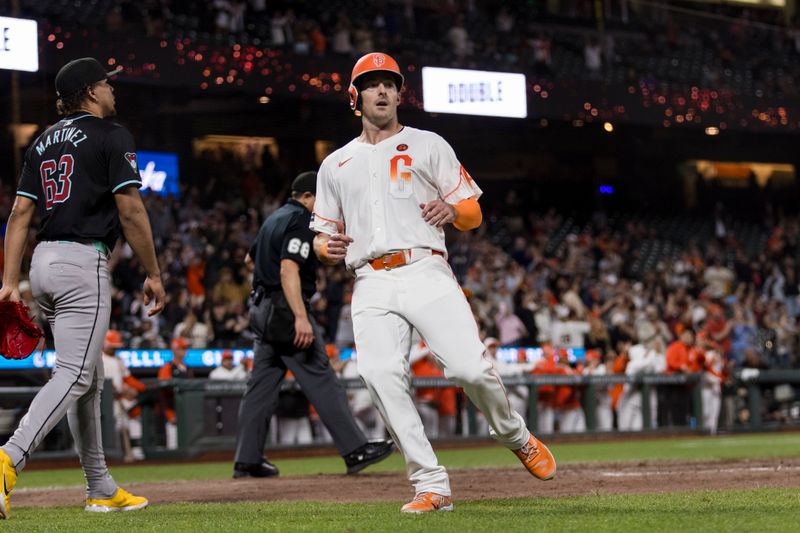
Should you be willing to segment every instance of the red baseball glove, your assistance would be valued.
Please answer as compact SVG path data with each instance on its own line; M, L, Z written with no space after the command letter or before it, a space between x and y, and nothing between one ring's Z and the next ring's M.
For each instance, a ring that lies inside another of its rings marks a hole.
M29 356L36 348L43 334L42 330L31 320L27 306L22 302L1 301L0 306L0 355L8 359L23 359Z

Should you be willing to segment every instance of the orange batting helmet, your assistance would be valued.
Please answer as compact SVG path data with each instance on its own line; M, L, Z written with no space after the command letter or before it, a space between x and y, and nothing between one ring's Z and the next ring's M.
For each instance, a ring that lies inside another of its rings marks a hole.
M369 72L386 72L392 74L395 78L398 91L400 91L404 82L404 77L401 73L398 63L390 56L386 54L378 52L373 52L363 56L358 60L353 68L351 75L351 81L348 90L351 110L355 110L357 107L359 89L356 85L358 78Z

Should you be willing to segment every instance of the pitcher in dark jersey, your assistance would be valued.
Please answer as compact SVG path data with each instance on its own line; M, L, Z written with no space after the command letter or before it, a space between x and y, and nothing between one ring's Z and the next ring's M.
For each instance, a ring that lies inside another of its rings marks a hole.
M103 451L99 409L103 381L102 348L110 317L109 253L122 232L148 274L143 287L145 304L152 302L151 316L163 310L164 293L148 218L138 189L141 185L132 135L123 127L103 119L116 115L113 89L107 80L120 71L107 72L95 58L81 58L66 64L56 76L57 108L63 118L35 140L27 152L14 206L8 221L5 249L6 258L0 300L20 301L19 278L27 234L35 212L41 221L30 270L31 287L36 301L46 315L54 334L57 359L52 378L37 394L16 431L0 451L3 496L0 500L0 518L10 517L9 495L30 454L66 413L87 482L85 510L94 512L123 511L145 508L149 501L119 488L108 472Z

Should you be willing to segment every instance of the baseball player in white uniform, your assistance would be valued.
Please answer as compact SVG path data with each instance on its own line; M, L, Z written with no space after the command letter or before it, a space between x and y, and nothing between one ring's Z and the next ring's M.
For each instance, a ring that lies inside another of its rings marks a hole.
M358 371L406 461L408 474L416 490L415 498L401 509L405 512L450 511L453 507L446 469L440 465L427 438L411 394L408 361L412 328L417 329L437 358L447 377L463 388L488 421L493 436L516 454L534 476L545 481L555 476L556 464L551 452L527 430L524 419L513 410L500 379L486 355L471 309L447 262L443 227L448 223L463 231L479 227L482 217L478 202L482 191L466 171L447 142L434 133L403 126L398 122L397 111L404 79L396 61L384 53L369 53L359 59L353 69L349 90L351 108L362 113L362 134L326 158L319 169L316 204L311 226L317 233L313 247L321 260L329 265L343 261L356 278L352 307L355 340L358 351Z

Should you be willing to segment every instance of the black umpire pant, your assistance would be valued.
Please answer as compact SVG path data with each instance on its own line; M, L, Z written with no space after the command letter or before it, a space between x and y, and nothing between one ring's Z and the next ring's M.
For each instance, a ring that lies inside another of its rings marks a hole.
M263 334L272 304L271 299L266 295L259 304L250 306L250 325L255 336L253 369L239 408L235 462L253 464L261 462L270 420L277 407L280 385L287 371L291 370L308 399L314 406L331 435L340 454L344 456L367 444L367 439L357 425L349 408L345 391L330 365L322 340L321 331L313 316L309 316L315 335L313 345L305 350L299 350L291 343L271 343L263 341Z

